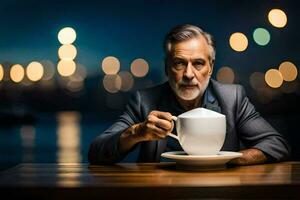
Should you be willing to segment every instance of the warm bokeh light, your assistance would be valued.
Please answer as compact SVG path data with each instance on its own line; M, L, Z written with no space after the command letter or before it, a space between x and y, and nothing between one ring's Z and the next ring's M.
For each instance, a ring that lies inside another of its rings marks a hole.
M132 74L126 71L123 71L119 73L119 75L121 78L121 86L120 90L123 91L128 91L132 89L134 82L133 76L131 75Z
M27 76L29 80L33 81L37 81L41 79L42 78L44 73L44 69L41 63L34 61L32 62L27 66L26 71Z
M60 60L57 66L58 73L62 76L69 76L73 74L75 72L76 68L76 63L74 61L70 60Z
M41 63L44 67L44 74L42 78L42 80L48 81L49 80L53 78L55 73L55 66L53 62L49 60L42 60Z
M297 71L297 67L292 63L288 61L281 63L279 67L279 71L280 71L282 75L284 80L287 81L294 81L297 77L298 72Z
M12 66L10 70L10 76L12 81L18 83L22 81L24 77L25 73L25 71L23 67L20 64L16 64Z
M70 27L66 27L62 29L61 29L58 34L58 39L61 44L69 44L73 43L76 39L76 33L74 29Z
M250 79L249 79L251 87L255 90L257 90L261 88L265 88L267 86L265 81L265 77L264 73L260 72L255 72L250 75Z
M146 60L139 58L140 59L135 59L131 64L131 72L134 76L138 77L142 77L146 76L149 70L149 66Z
M118 73L120 69L120 64L119 60L115 57L111 56L107 56L109 57L104 58L102 62L102 70L103 70L105 74L109 75L113 75Z
M77 54L77 50L75 46L71 44L66 44L64 45L63 45L59 48L58 53L59 58L65 60L71 60L75 59L75 58Z
M232 49L239 52L242 51L246 50L246 49L248 46L248 40L246 36L242 33L238 32L234 33L230 36L229 42Z
M217 73L217 80L222 83L230 84L234 83L235 77L234 71L229 67L223 67L219 69Z
M67 87L71 92L77 92L82 90L84 86L84 82L82 81L74 81L70 80L69 82L68 80Z
M114 93L118 92L121 88L121 85L122 81L120 76L118 75L105 75L104 79L103 80L103 85L106 91L111 92L109 93Z
M266 29L262 28L257 28L253 33L253 38L255 42L259 45L263 46L268 44L270 40L270 35L268 31Z
M4 69L2 65L0 63L0 81L2 81L4 76Z
M84 68L86 67L79 63L77 63L76 66L76 70L69 78L69 80L66 85L68 90L72 92L77 92L81 91L84 87L84 81L87 75L86 69Z
M275 27L280 28L284 28L282 27L286 26L287 22L287 17L285 13L285 12L279 9L273 9L269 12L268 16L269 22Z
M273 88L278 88L282 85L283 81L283 77L279 70L275 69L271 69L267 71L265 75L265 80L268 85Z

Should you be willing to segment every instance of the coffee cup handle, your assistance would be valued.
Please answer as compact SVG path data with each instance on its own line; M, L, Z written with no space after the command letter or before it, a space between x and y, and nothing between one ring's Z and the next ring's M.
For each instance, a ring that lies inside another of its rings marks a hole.
M167 135L175 139L179 140L179 139L177 135L173 134L172 134L170 131ZM172 131L177 120L177 117L176 116L172 116L173 123L172 124L173 126L171 131Z

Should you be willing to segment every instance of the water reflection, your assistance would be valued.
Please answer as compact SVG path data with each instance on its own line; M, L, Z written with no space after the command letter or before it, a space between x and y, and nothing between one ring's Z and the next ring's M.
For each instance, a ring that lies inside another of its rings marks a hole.
M80 150L80 121L81 115L77 112L61 112L56 115L58 125L57 132L57 162L60 163L78 163L82 161Z
M30 125L25 125L20 128L20 133L22 145L23 152L22 157L22 161L25 162L34 162L34 144L36 132L34 127Z

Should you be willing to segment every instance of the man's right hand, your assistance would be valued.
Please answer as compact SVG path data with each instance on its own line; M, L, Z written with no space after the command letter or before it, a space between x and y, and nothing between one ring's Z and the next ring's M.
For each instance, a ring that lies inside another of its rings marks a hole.
M134 128L134 133L138 135L138 136L142 141L146 141L157 140L165 138L167 134L171 132L173 128L172 116L169 112L153 111L149 113L149 114L144 122L137 124Z
M169 112L153 111L147 116L147 118L144 122L137 124L136 124L129 128L121 134L119 142L119 148L120 152L126 152L132 148L133 146L139 142L146 141L158 140L166 137L168 133L172 131L173 127L172 116Z

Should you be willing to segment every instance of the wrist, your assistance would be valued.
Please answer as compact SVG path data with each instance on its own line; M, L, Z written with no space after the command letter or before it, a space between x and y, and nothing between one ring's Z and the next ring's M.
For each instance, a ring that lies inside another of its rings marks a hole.
M136 124L130 127L129 129L130 135L135 141L140 142L145 141L145 139L143 135L142 133L141 135L141 126L142 124L140 123L138 124Z

